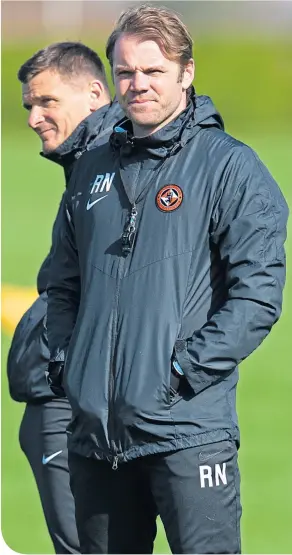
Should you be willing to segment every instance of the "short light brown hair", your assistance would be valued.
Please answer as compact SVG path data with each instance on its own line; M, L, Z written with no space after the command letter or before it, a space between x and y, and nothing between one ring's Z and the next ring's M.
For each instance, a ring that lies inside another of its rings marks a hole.
M140 38L141 41L152 40L158 44L165 57L172 61L176 61L183 69L188 62L192 57L193 41L185 25L174 11L168 9L163 7L157 7L147 4L131 7L121 14L112 33L107 42L106 55L112 68L113 66L113 53L116 42L122 34L134 35Z

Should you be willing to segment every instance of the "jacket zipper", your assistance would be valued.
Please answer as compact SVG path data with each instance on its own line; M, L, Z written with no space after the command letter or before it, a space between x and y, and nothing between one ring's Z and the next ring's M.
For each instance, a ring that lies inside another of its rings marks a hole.
M122 248L123 258L121 258L118 268L118 274L115 297L113 328L112 339L112 347L110 368L109 381L109 415L110 441L112 450L114 454L113 459L112 469L117 471L118 465L118 456L115 441L114 410L114 404L113 395L114 391L115 365L115 355L117 332L118 310L120 288L126 257L132 250L135 238L137 211L135 203L131 207L131 212L129 216L122 235Z
M113 460L112 469L117 471L118 465L118 458L117 449L115 443L114 409L114 394L115 362L115 356L116 344L117 332L118 310L118 306L120 289L122 272L124 268L125 263L125 259L123 257L120 261L118 268L118 273L116 289L115 295L114 316L113 320L112 343L111 357L109 377L109 438L113 454Z
M156 173L135 200L135 190L129 199L126 189L125 191L131 205L131 211L129 215L121 238L122 244L122 251L123 257L120 262L118 268L118 275L116 288L114 314L112 340L111 360L110 364L109 383L109 440L113 454L112 467L113 471L118 469L119 455L115 443L114 409L114 402L113 397L115 370L115 356L117 332L118 310L121 280L125 264L126 256L132 251L135 239L137 214L136 201L140 202L147 192L151 183L157 177L157 173ZM162 163L158 170L159 174L170 154ZM175 145L175 149L179 146Z

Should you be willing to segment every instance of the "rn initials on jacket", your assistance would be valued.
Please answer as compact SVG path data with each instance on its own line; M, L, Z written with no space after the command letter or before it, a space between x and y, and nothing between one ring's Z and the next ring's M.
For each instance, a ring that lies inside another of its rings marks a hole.
M94 181L90 183L91 188L90 193L91 194L105 191L107 192L109 191L113 181L115 174L115 172L113 173L97 174Z

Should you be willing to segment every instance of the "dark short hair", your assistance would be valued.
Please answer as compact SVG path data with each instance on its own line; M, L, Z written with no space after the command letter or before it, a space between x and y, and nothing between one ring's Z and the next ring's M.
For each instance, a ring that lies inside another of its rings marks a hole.
M58 42L50 45L38 51L21 66L17 75L20 82L26 84L34 77L45 70L52 70L57 72L61 75L68 78L85 74L89 74L101 81L108 90L108 87L104 65L97 53L87 46L80 42Z
M107 42L106 51L106 55L112 68L113 64L113 53L116 42L122 34L134 35L138 37L142 40L152 40L156 42L164 54L167 58L180 64L182 70L192 57L192 53L193 41L187 28L175 11L162 7L145 4L132 6L124 11L120 16Z

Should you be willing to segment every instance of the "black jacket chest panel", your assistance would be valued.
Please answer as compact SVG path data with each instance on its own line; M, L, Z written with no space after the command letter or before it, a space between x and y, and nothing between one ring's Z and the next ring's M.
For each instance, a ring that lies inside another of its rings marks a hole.
M133 250L123 262L123 276L166 258L179 255L196 249L201 239L202 229L209 229L213 198L212 183L208 182L207 161L203 165L201 156L199 161L188 146L184 150L183 161L179 155L164 161L158 170L152 168L146 169L142 163L137 176L137 164L133 165L135 185L135 197L137 209L136 234ZM77 245L81 257L102 272L116 279L121 260L123 259L121 239L131 208L127 192L131 187L131 171L127 172L128 183L123 184L117 160L113 160L96 165L100 171L85 170L82 191L76 191L73 200ZM182 195L182 201L174 211L166 211L158 201L158 194L167 186L174 186L180 190Z

